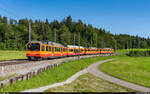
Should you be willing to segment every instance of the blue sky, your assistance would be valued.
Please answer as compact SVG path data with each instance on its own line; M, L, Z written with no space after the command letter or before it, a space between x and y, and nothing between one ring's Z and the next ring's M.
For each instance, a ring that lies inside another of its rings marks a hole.
M95 27L99 28L103 28L112 32L110 33L117 34L121 34L119 33L134 35L138 35L142 37L146 37L150 36L150 0L0 0L0 15L2 16L6 16L10 18L16 18L14 19L24 18L28 18L45 20L47 17L50 21L54 21L52 20L56 19L60 21L64 18L65 18L69 15L71 15L74 21L76 21L80 18L84 23L88 24L92 24Z

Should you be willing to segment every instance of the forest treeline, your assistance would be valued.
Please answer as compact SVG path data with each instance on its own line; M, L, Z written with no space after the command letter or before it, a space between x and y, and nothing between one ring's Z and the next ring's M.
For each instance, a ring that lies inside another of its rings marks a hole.
M0 16L0 49L5 50L3 49L10 50L25 50L25 45L29 40L28 36L29 24L29 20L31 23L31 31L32 41L50 41L54 42L55 40L55 31L56 33L56 42L59 43L66 45L66 44L71 45L78 45L79 43L79 35L80 37L80 45L83 46L88 47L107 48L121 49L132 48L149 48L150 46L150 39L148 38L143 38L136 36L132 36L125 34L114 35L109 32L111 31L107 31L104 29L100 28L96 28L94 27L90 24L85 24L79 19L77 22L73 21L72 20L71 16L69 16L61 21L55 20L51 22L47 21L49 20L47 19L44 21L39 20L23 19L17 20L13 19L9 19L8 21L8 18L4 16L5 17ZM75 38L75 42L74 40Z

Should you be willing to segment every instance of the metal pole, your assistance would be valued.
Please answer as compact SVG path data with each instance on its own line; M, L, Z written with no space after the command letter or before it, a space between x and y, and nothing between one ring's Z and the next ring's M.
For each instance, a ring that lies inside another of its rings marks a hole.
M31 40L31 22L29 22L29 43Z
M128 40L127 42L127 53L128 51Z
M91 38L91 48L92 46L92 36Z
M44 35L44 42L46 42L46 35L47 37L46 32L46 26L44 26L44 33L43 31Z
M79 35L79 52L78 59L80 59L80 32Z
M56 29L54 29L54 42L56 42Z
M115 39L115 50L117 50L117 41Z
M75 45L75 33L74 35L74 47Z
M104 44L104 49L105 47L105 39L103 43L104 43L103 46Z
M136 48L135 41L134 39L134 50Z
M138 41L138 47L140 50L140 41Z

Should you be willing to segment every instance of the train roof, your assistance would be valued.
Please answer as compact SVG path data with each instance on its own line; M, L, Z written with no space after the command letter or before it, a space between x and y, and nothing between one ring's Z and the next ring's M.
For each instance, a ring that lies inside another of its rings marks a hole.
M50 41L46 42L42 41L31 41L27 43L37 43L50 45L64 47L70 47L75 48L79 48L79 46L73 45L65 45L65 46L59 43L52 42ZM101 48L91 47L87 47L90 49L113 49L111 48ZM80 46L80 48L88 48L86 47Z
M76 46L72 45L67 45L67 47L78 48L86 48L82 46L78 46L74 45Z
M56 46L64 47L64 45L62 45L62 44L49 41L49 42L37 41L31 41L27 43L35 43L44 44Z
M104 49L113 49L111 48L101 48Z
M53 42L48 42L48 45L58 46L63 47L65 46L59 43Z
M43 44L43 42L41 41L31 41L27 43L38 43Z
M88 47L91 49L98 49L95 47Z

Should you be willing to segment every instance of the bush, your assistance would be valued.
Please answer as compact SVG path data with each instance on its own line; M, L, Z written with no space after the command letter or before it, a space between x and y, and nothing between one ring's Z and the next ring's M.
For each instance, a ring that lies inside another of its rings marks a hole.
M126 55L130 56L134 57L133 56L137 57L144 56L150 56L150 51L149 50L145 51L131 51Z

